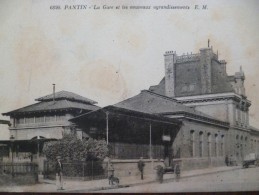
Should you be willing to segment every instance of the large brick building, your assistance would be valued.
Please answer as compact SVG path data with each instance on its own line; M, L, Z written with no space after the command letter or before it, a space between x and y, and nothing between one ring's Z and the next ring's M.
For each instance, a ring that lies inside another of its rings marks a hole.
M249 126L249 108L252 104L247 98L245 94L244 82L245 78L244 72L240 66L240 71L231 76L227 75L226 68L226 60L218 60L218 55L214 53L211 47L200 49L200 53L194 54L189 54L178 56L175 51L164 53L165 67L165 76L159 84L155 86L151 86L149 90L155 93L172 98L178 102L210 116L220 121L228 123L228 127L224 133L224 138L221 134L222 130L216 127L212 131L203 125L199 126L191 125L184 133L185 141L189 140L189 147L193 147L193 152L189 154L185 152L182 156L187 157L206 157L211 155L217 157L220 152L205 152L200 155L198 147L204 147L204 150L210 151L217 146L220 139L225 143L225 150L224 154L231 156L239 161L243 159L245 154L251 152L255 152L258 147L259 143L258 137L252 139L255 146L251 147L251 133L256 134L257 130ZM199 144L203 142L203 146Z

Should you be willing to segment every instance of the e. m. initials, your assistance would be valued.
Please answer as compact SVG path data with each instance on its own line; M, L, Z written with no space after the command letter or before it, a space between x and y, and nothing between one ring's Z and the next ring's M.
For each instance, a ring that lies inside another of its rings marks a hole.
M195 9L198 10L201 8L203 10L209 9L207 7L207 5L201 5L203 6L197 5L195 5Z

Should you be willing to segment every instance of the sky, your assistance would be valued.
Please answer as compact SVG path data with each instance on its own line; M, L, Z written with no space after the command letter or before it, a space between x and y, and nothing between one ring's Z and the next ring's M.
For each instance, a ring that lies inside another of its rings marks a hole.
M179 55L186 53L198 53L200 48L206 47L209 38L214 51L219 51L219 59L227 60L227 71L229 75L235 74L241 65L246 77L245 83L247 98L253 102L250 111L250 124L259 128L259 97L258 92L259 59L258 55L259 51L259 21L259 1L246 0L212 1L136 1L132 0L118 1L84 1L74 0L54 1L26 0L22 1L0 0L0 60L0 114L34 103L36 98L52 93L52 84L56 83L56 91L67 90L97 101L100 106L113 104L135 95L152 85L158 84L164 75L164 59L163 54L167 51L175 51ZM147 10L139 9L102 9L103 5L112 6L164 6L168 5L181 6L190 6L189 10L181 9L159 10L151 9ZM64 9L65 5L86 5L92 9ZM8 130L1 130L0 139L8 139L9 135ZM63 8L57 11L49 8L55 4ZM202 5L207 5L207 9L201 9ZM101 8L93 10L94 5ZM1 116L0 119L8 119L8 117ZM199 6L199 10L194 9L195 5Z

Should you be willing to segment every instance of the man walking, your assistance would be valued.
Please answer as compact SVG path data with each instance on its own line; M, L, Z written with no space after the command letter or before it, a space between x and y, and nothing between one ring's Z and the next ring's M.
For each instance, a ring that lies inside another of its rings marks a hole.
M61 161L61 157L59 156L57 156L56 167L55 165L56 171L56 180L57 190L64 190L63 185L63 165Z
M180 178L180 172L181 172L180 168L180 164L178 163L176 163L174 169L176 180L178 182Z
M143 175L145 163L143 161L143 157L141 157L138 163L138 168L141 173L141 180L143 180Z

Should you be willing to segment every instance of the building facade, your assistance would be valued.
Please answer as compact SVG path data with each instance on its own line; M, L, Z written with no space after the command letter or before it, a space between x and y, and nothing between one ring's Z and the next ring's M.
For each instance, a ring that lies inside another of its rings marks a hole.
M10 117L11 121L10 132L12 139L13 151L16 159L26 159L29 155L30 160L39 159L42 146L45 141L62 138L64 133L75 133L82 139L90 137L98 139L105 139L111 150L110 157L118 163L126 163L122 160L134 160L144 157L152 164L154 159L164 159L165 166L172 166L175 160L180 161L184 170L224 165L226 155L240 163L244 158L246 154L253 153L259 154L259 130L249 125L249 108L252 104L246 97L244 84L245 76L242 68L233 75L229 76L226 71L226 60L218 60L218 55L214 53L212 47L202 49L196 54L188 54L179 56L173 51L164 53L165 71L165 76L158 85L152 86L147 90L143 90L137 95L110 106L99 108L94 101L70 92L63 91L45 96L37 99L38 103L3 114Z
M190 126L189 132L189 136L191 136L190 147L193 147L194 156L197 156L198 144L199 146L202 141L205 152L201 156L211 155L216 156L223 152L220 152L221 144L224 139L225 145L224 155L228 155L236 159L241 162L245 155L252 151L250 146L251 142L251 132L249 124L249 107L251 106L251 102L246 98L244 85L245 75L240 66L240 72L237 72L233 75L229 76L226 71L226 60L218 60L218 55L214 53L212 47L200 49L200 53L194 54L189 54L178 56L174 51L164 53L165 69L165 76L159 84L160 85L152 86L149 88L153 92L170 97L182 104L195 109L218 120L228 123L228 129L223 136L216 130L207 132L208 128L204 126L195 128L194 126ZM202 131L198 130L200 129L205 129ZM216 150L212 148L217 148Z
M75 129L69 119L87 112L99 109L99 107L95 105L97 102L71 92L61 91L36 99L37 103L15 110L2 114L6 116L10 116L10 125L9 129L10 133L10 140L6 141L1 141L9 146L9 158L5 158L6 161L10 160L12 155L15 162L39 162L42 169L44 156L40 155L45 141L61 139L65 133L72 133L77 134L78 137L82 138L82 132Z

